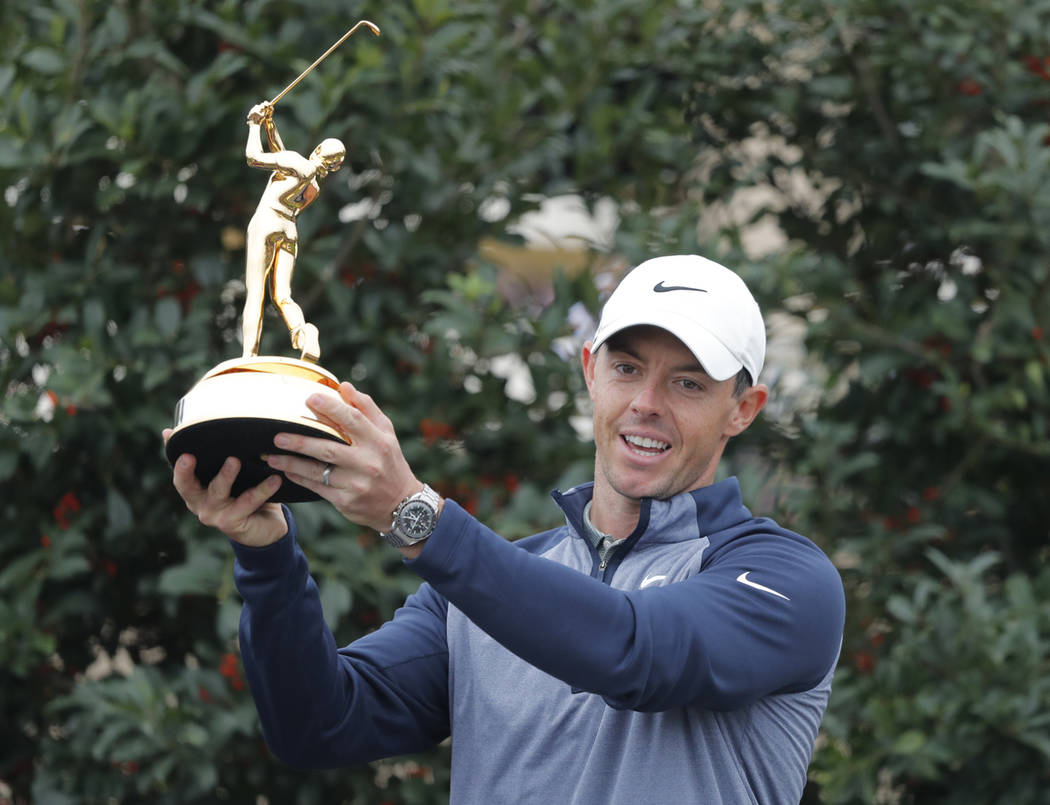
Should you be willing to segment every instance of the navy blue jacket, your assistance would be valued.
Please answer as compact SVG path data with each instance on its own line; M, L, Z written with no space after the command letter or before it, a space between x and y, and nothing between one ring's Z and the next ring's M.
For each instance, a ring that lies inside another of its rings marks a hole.
M839 574L817 545L765 518L754 518L742 504L735 478L664 501L644 500L639 525L604 570L583 529L583 510L593 491L590 483L556 496L567 525L512 543L502 539L448 500L438 526L417 560L406 563L426 581L385 626L340 650L323 619L319 597L289 515L290 534L260 550L236 545L236 581L244 601L240 648L268 743L277 756L295 766L326 767L416 751L453 735L451 802L635 803L649 800L688 803L798 803L812 749L828 697L844 623L844 597Z

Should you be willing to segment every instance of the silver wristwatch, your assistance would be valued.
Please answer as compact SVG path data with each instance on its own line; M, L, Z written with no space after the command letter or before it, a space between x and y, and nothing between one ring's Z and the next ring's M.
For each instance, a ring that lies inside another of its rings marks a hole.
M393 515L393 519L389 531L380 533L381 537L394 547L407 547L428 539L432 534L437 524L439 507L443 498L428 485L424 485L423 490L407 497L399 504Z

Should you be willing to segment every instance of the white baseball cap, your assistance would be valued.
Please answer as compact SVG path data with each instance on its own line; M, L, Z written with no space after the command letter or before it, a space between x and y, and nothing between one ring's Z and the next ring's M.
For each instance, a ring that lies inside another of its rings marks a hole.
M729 379L745 368L756 383L764 362L766 334L760 309L746 285L738 275L720 264L697 255L675 255L655 258L643 262L625 276L604 306L592 346L594 352L612 335L632 326L651 325L667 330L687 346L710 377L717 381Z

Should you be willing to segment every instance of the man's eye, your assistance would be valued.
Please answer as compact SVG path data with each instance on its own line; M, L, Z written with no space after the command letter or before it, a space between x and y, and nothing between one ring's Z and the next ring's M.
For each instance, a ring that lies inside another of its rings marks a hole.
M683 388L688 391L702 391L704 387L695 381L688 379L683 379L679 382Z
M615 364L616 371L622 374L633 374L636 370L634 366L630 364L623 363Z

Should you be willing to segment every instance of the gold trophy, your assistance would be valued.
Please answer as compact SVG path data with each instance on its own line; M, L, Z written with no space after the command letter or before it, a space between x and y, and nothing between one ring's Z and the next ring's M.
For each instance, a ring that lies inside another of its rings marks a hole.
M274 105L363 24L377 36L381 32L373 23L363 20L357 23L275 98L255 105L248 114L248 135L245 153L249 166L270 170L270 178L246 232L246 297L241 321L243 356L220 363L204 375L177 404L173 431L165 449L171 463L184 453L196 455L198 480L207 485L229 455L238 457L243 465L231 493L236 496L275 472L261 458L263 454L279 452L272 442L277 432L292 432L345 442L340 433L320 422L304 403L313 392L338 396L338 378L317 364L321 354L318 327L306 321L302 310L291 297L291 282L299 246L296 221L300 212L312 203L319 193L321 180L341 167L346 151L342 142L333 138L323 140L307 157L285 148L274 121ZM292 347L300 352L299 358L259 355L266 290L288 327ZM286 479L272 500L290 502L318 499L316 494ZM266 131L267 150L263 148L262 131Z

